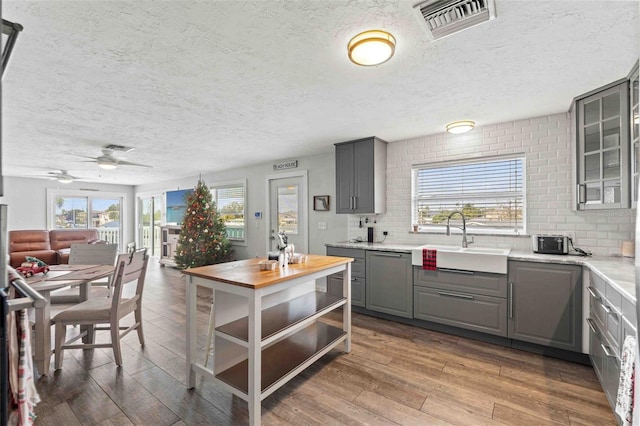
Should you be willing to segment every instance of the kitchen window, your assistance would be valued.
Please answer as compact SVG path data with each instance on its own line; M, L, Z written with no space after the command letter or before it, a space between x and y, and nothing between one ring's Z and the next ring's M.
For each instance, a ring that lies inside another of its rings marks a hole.
M246 242L246 181L242 181L230 182L212 185L210 189L218 211L224 222L226 227L227 238L233 243Z
M525 188L524 175L525 159L523 155L522 155L414 165L412 169L412 223L419 225L420 231L433 232L444 232L448 216L455 211L461 211L466 219L466 225L468 233L520 235L525 234ZM451 224L461 226L461 219L459 215L451 217Z

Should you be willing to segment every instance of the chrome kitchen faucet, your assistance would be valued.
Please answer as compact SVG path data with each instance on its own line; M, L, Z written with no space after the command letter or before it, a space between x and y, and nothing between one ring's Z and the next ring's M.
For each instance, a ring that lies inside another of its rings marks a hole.
M451 227L449 223L451 218L454 214L459 214L462 218L462 222L463 226L460 227L453 225L455 227L462 230L463 234L462 243L462 248L467 248L469 244L474 242L472 237L470 243L467 239L466 228L466 221L465 217L461 211L454 211L448 216L447 220L446 231L446 235L449 236L451 235L450 228Z

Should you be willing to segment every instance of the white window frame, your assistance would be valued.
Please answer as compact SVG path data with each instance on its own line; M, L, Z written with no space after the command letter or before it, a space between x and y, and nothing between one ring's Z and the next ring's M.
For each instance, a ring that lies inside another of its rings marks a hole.
M509 235L518 236L527 234L527 211L526 188L526 157L524 153L517 153L517 154L498 156L482 157L460 160L418 164L413 165L411 171L411 218L412 224L417 224L416 211L417 213L416 203L418 200L416 192L417 191L416 176L418 171L422 169L433 168L442 168L469 164L478 164L516 159L522 159L522 225L518 228L475 227L467 223L467 233L478 235ZM446 223L434 225L419 225L419 232L445 234L446 232ZM456 215L452 219L460 220L460 217Z
M212 194L212 198L215 202L219 213L220 209L218 202L218 197L217 190L226 188L242 186L244 195L244 225L243 232L244 238L242 239L228 237L228 239L232 245L243 246L247 246L247 241L248 237L247 234L248 228L247 205L247 179L236 179L238 180L223 181L207 185Z
M116 192L88 191L51 188L47 188L46 192L47 200L47 229L51 230L55 229L56 205L55 201L57 197L68 197L87 198L88 202L88 212L89 216L91 212L91 201L96 198L105 199L119 199L121 208L120 217L120 225L119 230L120 234L119 243L119 251L123 250L124 239L127 231L126 223L128 223L128 219L126 201L127 194Z

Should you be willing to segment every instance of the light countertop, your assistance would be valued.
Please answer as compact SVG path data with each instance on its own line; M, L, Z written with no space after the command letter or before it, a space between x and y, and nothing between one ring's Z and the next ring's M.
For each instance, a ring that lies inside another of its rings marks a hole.
M539 254L524 250L511 250L508 260L516 260L545 263L572 264L586 266L593 272L609 283L629 301L636 303L635 284L635 267L633 258L592 256L588 257L565 255L553 255ZM418 246L413 244L352 242L344 241L345 242L329 243L325 246L334 247L408 253Z

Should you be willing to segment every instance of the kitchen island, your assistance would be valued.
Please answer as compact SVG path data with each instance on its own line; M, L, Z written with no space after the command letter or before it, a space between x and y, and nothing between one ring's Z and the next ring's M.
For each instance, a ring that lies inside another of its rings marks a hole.
M188 388L195 387L196 373L208 378L225 389L248 402L250 425L260 425L261 401L343 341L346 353L351 351L351 258L309 255L307 262L269 270L260 270L258 264L262 259L252 259L186 269L187 281L186 367ZM197 345L196 294L198 285L214 290L210 323L214 331L210 347L205 351L213 351L211 366L196 359ZM343 273L343 288L342 297L316 291L315 280L339 272ZM339 307L343 307L342 330L322 321L322 316Z

